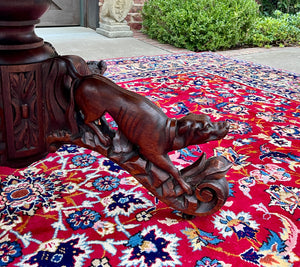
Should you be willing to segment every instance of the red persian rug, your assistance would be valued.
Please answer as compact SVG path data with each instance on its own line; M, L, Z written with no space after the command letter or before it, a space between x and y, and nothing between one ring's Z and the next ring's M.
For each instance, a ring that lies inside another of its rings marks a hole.
M24 169L17 170L1 167L0 208L0 266L68 266L90 266L94 267L125 266L153 267L168 266L222 267L237 266L300 266L300 161L300 75L232 59L212 53L188 53L164 56L131 58L108 60L107 76L125 88L144 95L161 107L169 116L178 118L189 112L209 114L213 121L226 120L231 124L230 132L225 139L172 152L171 158L180 170L204 152L209 156L218 155L225 157L234 164L226 175L230 188L230 196L222 209L212 215L188 220L183 219L181 213L171 209L159 201L126 172L109 160L94 152L71 145L62 146L58 151Z

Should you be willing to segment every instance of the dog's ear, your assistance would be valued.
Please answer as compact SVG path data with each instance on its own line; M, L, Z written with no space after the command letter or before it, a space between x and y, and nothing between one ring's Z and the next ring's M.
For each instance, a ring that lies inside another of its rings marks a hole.
M183 135L188 132L191 128L192 124L193 123L195 114L191 113L189 113L183 117L179 119L177 125L178 125L178 129L177 130L179 135Z
M194 117L193 119L194 114L190 113L188 114L180 119L179 119L177 124L178 126L177 130L179 135L183 135L190 131L193 127L194 121Z

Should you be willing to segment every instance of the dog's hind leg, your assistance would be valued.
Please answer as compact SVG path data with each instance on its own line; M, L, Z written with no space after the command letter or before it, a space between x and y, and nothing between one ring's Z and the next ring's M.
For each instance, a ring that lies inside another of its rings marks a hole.
M105 136L100 130L94 122L86 122L87 125L93 130L94 130L95 133L99 139L102 144L107 147L111 144L111 138L110 140L109 136Z

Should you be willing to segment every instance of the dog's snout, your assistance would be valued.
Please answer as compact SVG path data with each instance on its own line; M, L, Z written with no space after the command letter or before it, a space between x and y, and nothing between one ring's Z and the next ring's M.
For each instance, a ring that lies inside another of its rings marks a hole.
M230 126L230 124L226 121L222 121L218 122L218 128L223 129L221 128L228 130L229 130Z
M224 129L225 127L228 131L230 128L230 123L226 121L224 121Z

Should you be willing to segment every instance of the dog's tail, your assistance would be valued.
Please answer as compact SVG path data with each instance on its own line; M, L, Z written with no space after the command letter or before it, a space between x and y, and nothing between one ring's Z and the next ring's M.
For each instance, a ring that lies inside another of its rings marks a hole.
M66 70L67 72L66 74L70 76L72 80L77 80L82 78L83 76L78 72L73 63L68 57L64 56L58 56L56 59L64 62L66 66Z
M75 95L76 87L77 89L79 83L84 77L78 72L71 59L64 56L59 56L55 58L59 61L63 61L65 65L65 74L71 78L71 83L69 89L69 93L70 99L69 97L70 102L66 112L67 119L69 122L72 134L75 135L77 134L78 130L77 124L74 122L75 106L76 105L75 100Z

